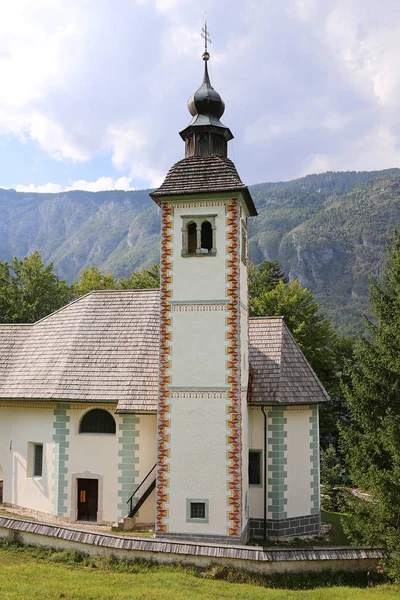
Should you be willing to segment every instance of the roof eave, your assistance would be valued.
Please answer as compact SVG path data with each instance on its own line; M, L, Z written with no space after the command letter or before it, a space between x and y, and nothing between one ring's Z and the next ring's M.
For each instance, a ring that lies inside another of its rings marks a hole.
M160 206L163 201L166 202L178 197L185 196L192 196L195 198L201 195L213 193L219 194L235 192L242 194L247 208L249 212L249 216L257 216L258 214L252 198L248 189L245 185L244 187L235 187L223 190L219 189L218 190L210 188L209 190L202 190L198 192L189 192L184 190L172 194L169 192L164 192L156 190L148 195Z

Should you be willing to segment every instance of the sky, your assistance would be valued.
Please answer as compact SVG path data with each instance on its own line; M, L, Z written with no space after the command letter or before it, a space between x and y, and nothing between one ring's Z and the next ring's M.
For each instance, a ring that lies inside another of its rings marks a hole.
M200 86L203 72L201 28L207 11L211 40L209 68L212 84L225 101L226 109L222 121L236 137L229 145L229 154L246 184L285 180L330 170L374 170L400 166L400 0L173 0L14 0L0 2L0 187L26 191L55 192L71 189L102 190L158 187L171 165L184 157L184 145L178 134L190 121L186 100Z

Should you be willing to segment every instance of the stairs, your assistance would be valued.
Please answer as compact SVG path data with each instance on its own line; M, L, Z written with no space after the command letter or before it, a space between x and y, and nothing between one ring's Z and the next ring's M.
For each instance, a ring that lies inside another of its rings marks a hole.
M125 504L129 504L129 511L126 517L118 523L119 528L126 529L131 529L133 525L133 518L150 495L155 488L156 484L156 463L138 486Z

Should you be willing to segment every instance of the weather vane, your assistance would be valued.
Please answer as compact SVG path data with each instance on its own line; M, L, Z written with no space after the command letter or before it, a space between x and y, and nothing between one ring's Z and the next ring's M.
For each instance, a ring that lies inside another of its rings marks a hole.
M207 13L205 13L205 23L203 28L202 29L201 37L204 39L205 45L205 51L203 56L203 58L205 54L208 58L208 44L212 42L208 31L207 22Z

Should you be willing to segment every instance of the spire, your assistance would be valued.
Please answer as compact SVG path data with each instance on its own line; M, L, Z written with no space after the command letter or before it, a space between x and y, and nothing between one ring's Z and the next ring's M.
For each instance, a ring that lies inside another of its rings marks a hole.
M212 155L227 156L227 142L234 137L229 129L219 121L225 111L225 105L219 93L212 87L208 71L208 63L210 56L208 50L208 46L211 42L208 30L207 21L207 15L205 15L205 23L201 35L204 40L204 52L202 56L204 63L204 72L202 84L198 90L192 95L188 102L188 109L193 118L186 129L179 133L186 144L186 157L194 155L199 155L203 156Z

